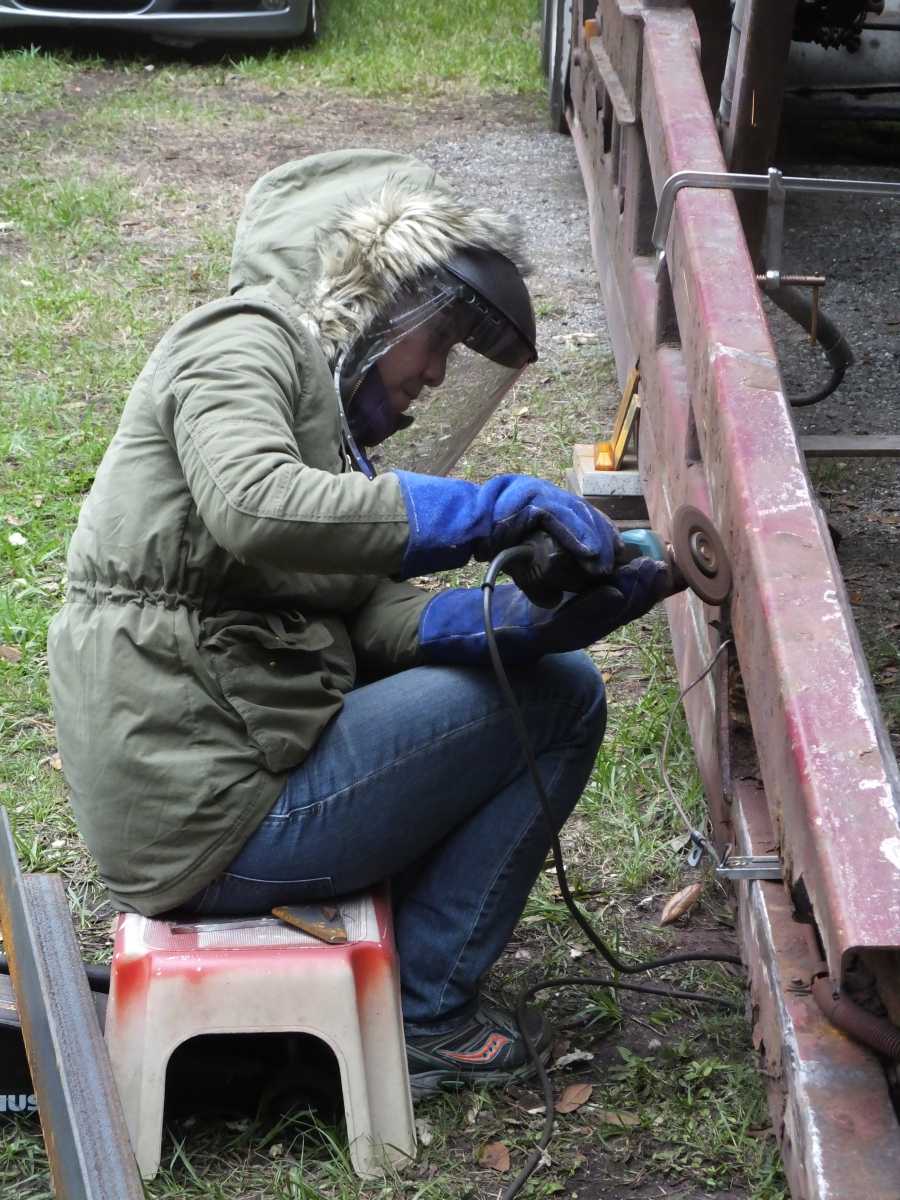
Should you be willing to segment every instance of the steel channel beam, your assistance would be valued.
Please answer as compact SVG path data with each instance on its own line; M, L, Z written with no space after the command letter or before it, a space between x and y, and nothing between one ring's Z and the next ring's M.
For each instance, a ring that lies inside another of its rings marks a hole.
M55 1194L61 1200L141 1200L144 1196L93 1001L71 925L71 918L59 876L21 874L6 812L0 808L0 920L47 1151Z
M736 840L741 853L782 852L787 884L804 883L834 977L859 948L900 948L900 781L855 629L839 568L799 450L733 194L687 189L676 199L666 272L656 281L652 235L657 198L667 179L681 171L722 172L725 168L698 66L698 32L688 9L630 0L599 0L600 54L589 55L577 1L569 120L587 193L591 239L607 309L620 380L640 361L642 413L639 468L652 525L665 536L676 507L690 502L713 516L728 548L736 578L730 616L753 735L730 724L726 670L714 672L687 696L685 706L718 843ZM808 929L799 946L790 893L779 883L740 885L743 950L752 978L758 1044L774 1081L772 1110L791 1187L798 1200L832 1200L865 1193L867 1200L897 1200L897 1123L878 1061L823 1023L809 996L795 995L790 982L821 956ZM674 652L683 685L699 675L720 640L710 621L728 617L687 594L667 602ZM637 119L622 129L603 128L616 120L597 61L617 83ZM747 774L761 777L755 808L766 820L766 834L755 841L746 834Z
M840 1200L859 1195L871 1200L897 1196L900 1177L900 1133L889 1098L884 1071L875 1054L847 1038L824 1018L810 993L810 980L822 964L812 929L796 920L790 900L780 883L739 882L736 886L743 959L755 964L751 987L751 1014L754 1043L762 1058L773 1124L778 1133L786 1175L794 1197ZM773 841L764 791L752 780L737 783L734 810L736 843L741 854L763 854Z
M832 971L839 977L847 957L859 948L897 948L900 943L900 783L824 520L813 495L781 383L752 265L731 193L686 189L678 195L669 243L668 277L655 281L645 192L660 194L667 178L680 171L722 172L724 164L697 62L697 30L690 10L601 0L604 51L641 123L620 131L618 162L613 163L590 119L590 70L573 63L573 131L589 198L592 239L614 320L610 322L620 371L640 360L642 383L641 473L652 523L665 535L672 511L682 503L695 503L713 516L729 551L736 581L731 616L752 727L789 881L802 879L811 898ZM678 598L669 605L676 654L683 681L692 678L710 657L709 612L695 598ZM714 811L723 804L713 683L694 689L687 707L700 765Z
M729 548L736 583L731 615L751 721L773 819L792 881L804 878L833 973L839 977L848 956L860 948L900 946L900 781L829 536L808 478L785 397L756 282L732 197L688 189L678 197L669 270L696 431L712 512ZM642 115L650 167L657 194L669 176L685 169L705 170L719 154L717 137L692 54L693 20L689 13L656 11L645 14Z

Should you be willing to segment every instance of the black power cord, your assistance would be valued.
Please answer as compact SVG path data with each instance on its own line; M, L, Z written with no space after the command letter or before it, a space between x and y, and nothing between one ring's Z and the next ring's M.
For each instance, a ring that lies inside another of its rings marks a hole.
M532 549L526 545L501 551L489 564L482 583L485 633L489 654L498 685L509 707L515 728L537 796L551 832L551 848L560 892L568 910L589 941L617 973L631 975L680 963L707 961L743 965L737 955L707 953L677 954L640 962L625 962L604 942L577 904L569 887L559 839L556 833L551 807L537 765L527 728L499 652L493 625L493 595L498 575L512 562L532 556ZM689 1001L708 1003L732 1009L741 1007L727 998L651 984L638 984L607 977L559 976L546 979L522 992L517 999L516 1014L520 1030L540 1083L545 1105L544 1126L539 1140L519 1174L503 1191L500 1200L513 1200L542 1159L551 1137L554 1123L554 1099L551 1081L527 1028L526 1013L528 1002L540 991L563 986L587 986L636 991Z

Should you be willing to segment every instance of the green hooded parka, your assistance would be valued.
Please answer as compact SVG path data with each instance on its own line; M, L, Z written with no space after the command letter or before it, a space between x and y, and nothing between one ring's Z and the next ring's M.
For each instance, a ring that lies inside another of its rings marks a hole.
M389 473L370 480L349 468L343 454L333 370L336 357L387 308L397 288L465 246L486 246L518 258L518 235L505 217L458 202L428 167L412 159L381 151L346 151L286 164L260 179L248 196L233 250L229 297L201 306L164 335L138 379L83 507L69 552L67 600L49 630L50 679L62 759L79 827L117 908L153 915L180 906L223 871L274 803L289 772L303 762L364 668L368 676L385 675L417 664L419 617L430 595L390 577L399 570L409 532L399 482Z

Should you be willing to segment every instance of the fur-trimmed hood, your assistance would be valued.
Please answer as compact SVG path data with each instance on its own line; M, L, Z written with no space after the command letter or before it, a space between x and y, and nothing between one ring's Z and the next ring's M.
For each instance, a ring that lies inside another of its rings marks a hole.
M249 193L238 226L232 257L229 285L230 292L274 282L299 302L327 357L331 362L388 309L401 286L445 262L461 247L490 248L500 251L524 271L521 234L513 220L496 212L459 201L431 169L416 159L383 151L351 150L323 154L284 164L259 179Z

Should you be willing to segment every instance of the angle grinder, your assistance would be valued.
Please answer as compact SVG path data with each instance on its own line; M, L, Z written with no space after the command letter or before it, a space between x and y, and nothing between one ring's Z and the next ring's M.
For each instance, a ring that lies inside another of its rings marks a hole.
M684 505L675 512L671 528L672 542L665 543L650 529L625 530L621 533L622 545L616 556L616 566L622 566L639 557L648 557L665 564L668 572L668 592L672 595L688 587L707 604L717 606L725 602L732 590L732 572L722 539L709 517L696 507ZM547 533L537 532L525 540L532 552L531 557L510 565L507 569L521 590L539 607L556 608L565 592L580 593L603 584L603 580L589 573Z

